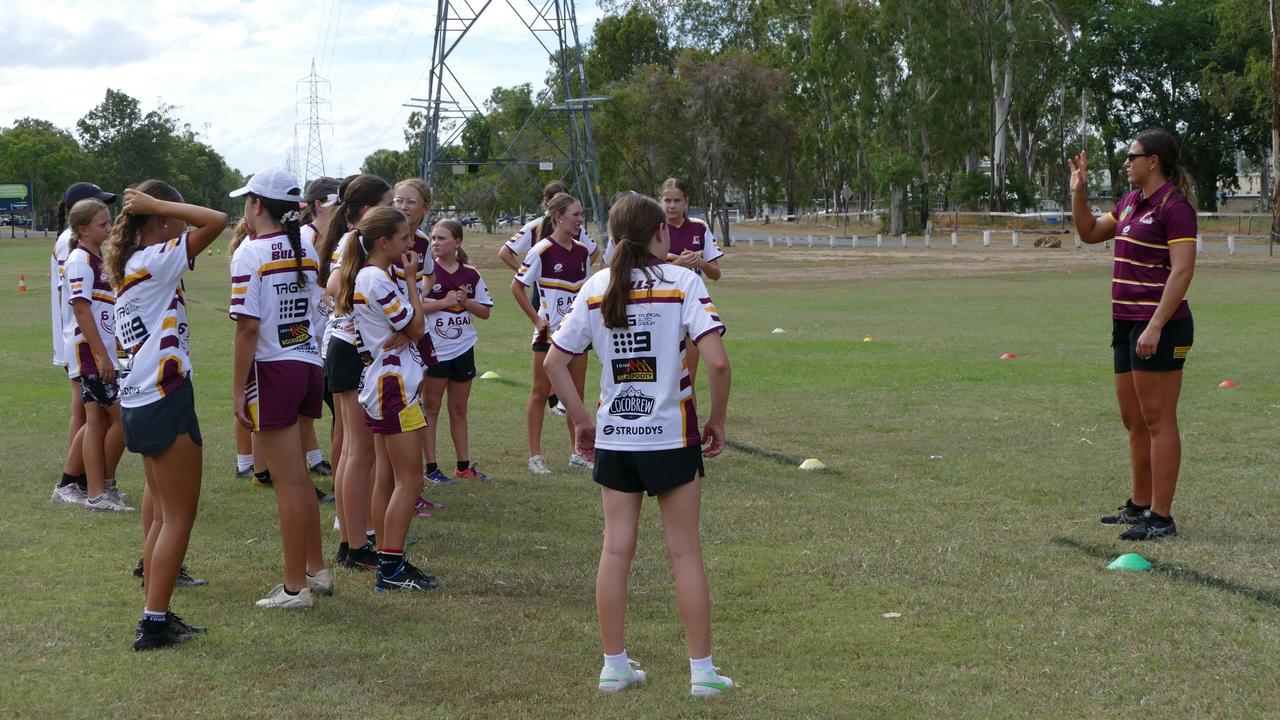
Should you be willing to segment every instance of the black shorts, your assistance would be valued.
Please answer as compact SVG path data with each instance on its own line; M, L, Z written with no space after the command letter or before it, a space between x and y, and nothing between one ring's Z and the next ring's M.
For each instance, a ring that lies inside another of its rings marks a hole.
M602 486L621 492L633 493L646 492L650 496L656 496L685 484L705 474L701 448L696 445L677 449L653 451L625 451L597 449L593 474L594 481Z
M341 393L359 390L363 372L365 367L355 346L341 339L335 337L330 339L326 353L324 369L328 387L331 393Z
M450 360L428 365L425 370L426 377L441 379L447 379L452 382L471 382L476 376L476 367L474 357L474 346L462 354Z
M84 403L95 403L105 408L109 408L116 403L118 396L118 383L114 381L106 382L97 376L82 376L77 379L79 383L81 398Z
M167 450L181 434L188 434L195 445L202 446L202 438L195 409L192 379L188 376L176 391L151 404L134 408L122 407L123 432L126 447L131 451L149 457Z
M1139 358L1136 351L1137 342L1149 321L1113 320L1112 344L1114 355L1114 373L1120 374L1132 371L1181 371L1194 340L1194 323L1191 315L1182 318L1168 321L1162 331L1156 353L1149 358Z

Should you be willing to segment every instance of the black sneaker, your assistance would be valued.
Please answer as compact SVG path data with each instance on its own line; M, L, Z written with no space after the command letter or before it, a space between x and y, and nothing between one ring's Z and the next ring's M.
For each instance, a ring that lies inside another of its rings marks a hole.
M1120 540L1141 541L1177 536L1176 524L1171 517L1163 518L1146 511L1142 522L1133 526L1119 536Z
M1116 513L1101 518L1101 523L1110 525L1117 524L1127 524L1132 525L1137 524L1143 521L1144 517L1143 513L1149 510L1149 507L1139 506L1133 503L1131 499L1127 499L1125 504L1119 507Z
M137 578L144 578L144 573L143 560L141 557L133 569L133 576Z
M141 651L161 648L179 644L188 640L192 636L179 633L169 622L159 623L148 623L144 621L140 621L136 629L133 647L136 651Z
M396 573L389 576L384 576L379 568L375 582L375 592L385 592L393 590L414 592L431 590L439 586L434 576L428 575L411 565L408 561L404 561L400 565Z
M309 471L313 474L321 476L331 476L333 473L333 469L329 462L322 460L311 466L310 465Z
M235 472L235 477L239 479L248 479L254 477L254 471L252 466L251 466L242 470L238 469Z
M186 565L182 565L179 573L176 579L175 587L195 587L209 584L207 580L193 577L188 573Z
M350 549L348 545L344 543L345 544L340 544L335 556L335 564L341 566L347 565L346 564Z
M171 611L167 614L167 623L174 631L181 635L189 636L207 631L207 627L203 626L195 626L188 624L177 615Z
M335 499L334 495L325 493L317 487L315 490L318 503L324 504L327 503L333 503Z
M366 570L376 569L378 566L378 555L372 544L367 544L358 548L350 548L343 565L348 568Z

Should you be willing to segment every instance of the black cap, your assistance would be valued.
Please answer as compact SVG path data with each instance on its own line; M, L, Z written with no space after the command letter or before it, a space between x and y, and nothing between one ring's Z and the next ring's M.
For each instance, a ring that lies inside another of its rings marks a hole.
M331 177L319 177L312 180L307 184L302 197L302 201L309 203L327 199L329 195L338 193L339 181Z
M117 198L116 194L105 192L97 185L86 182L78 182L71 185L64 194L64 204L68 209L83 199L95 198L107 204L114 203Z

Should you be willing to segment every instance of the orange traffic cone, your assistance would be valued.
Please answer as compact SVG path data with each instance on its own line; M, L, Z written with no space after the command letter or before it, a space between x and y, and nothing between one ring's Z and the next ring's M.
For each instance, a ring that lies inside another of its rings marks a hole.
M27 287L25 279L25 275L20 274L18 284L18 292L27 292Z

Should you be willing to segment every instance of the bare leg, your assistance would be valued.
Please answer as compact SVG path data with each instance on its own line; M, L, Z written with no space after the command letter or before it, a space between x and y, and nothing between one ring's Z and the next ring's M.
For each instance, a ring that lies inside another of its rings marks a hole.
M457 460L467 460L471 459L469 452L467 411L472 382L451 382L447 384L448 392L448 409L450 421L450 432Z
M177 577L186 552L197 509L201 483L202 461L201 448L192 442L189 435L181 434L170 448L150 458L158 497L152 500L160 504L159 523L153 521L153 531L157 536L153 549L144 562L146 577L146 607L154 611L167 610Z
M602 501L605 524L603 545L596 581L596 603L604 654L617 655L625 649L625 620L627 600L627 585L631 563L635 551L643 493L625 493L602 487Z
M667 551L675 579L677 601L685 627L690 658L703 658L711 655L710 610L710 597L701 553L699 536L701 479L696 477L693 481L657 496L662 515Z
M1142 411L1134 379L1134 372L1115 374L1115 386L1123 424L1128 432L1132 484L1131 497L1134 504L1143 507L1151 505L1152 489L1151 438Z
M343 417L343 450L341 458L343 503L340 523L350 544L356 548L364 545L365 531L369 528L371 510L371 498L374 481L375 454L373 444L373 436L364 421L364 415L354 390L334 395L335 401Z
M393 476L393 490L387 502L383 527L377 531L381 547L403 551L415 504L423 486L421 451L418 433L414 431L390 435L375 435L375 445L377 449L379 470L380 475L385 461Z
M587 366L587 356L583 354L570 359L569 370L575 386L576 391L580 400L584 398L586 368ZM572 453L574 450L575 426L570 416L566 413L566 417L569 439L569 446Z
M342 460L344 441L344 430L342 413L336 395L332 399L334 406L332 414L333 420L331 436L331 465L333 469L334 497L336 516L339 522L339 531L340 541L359 546L363 545L363 537L349 534L345 518L344 506L345 502L343 486Z
M273 488L276 494L285 567L285 590L296 593L306 587L305 574L323 569L322 558L317 558L318 566L310 566L313 545L319 545L319 510L313 487L307 474L301 451L301 437L298 424L284 428L257 432L258 449L263 453L272 476ZM313 530L315 537L310 537Z
M1151 508L1153 512L1169 518L1179 473L1181 457L1181 443L1176 411L1182 382L1182 371L1166 371L1156 372L1134 371L1134 383L1141 407L1141 414L1150 434L1149 457L1152 483Z
M424 381L422 391L423 408L427 423L427 427L421 431L424 442L424 454L427 462L436 463L438 458L437 437L437 429L442 397L448 384L448 379L427 377Z
M541 437L544 419L544 407L551 390L551 385L543 367L546 353L542 352L533 352L533 382L530 396L526 410L526 423L528 439L528 447L530 457L542 454L541 447Z
M145 479L145 484L142 507L142 512L144 535L143 560L144 588L147 582L146 578L151 576L151 569L153 565L153 554L163 523L162 513L158 499L160 491L157 484L157 472L152 458L142 457ZM166 608L151 608L152 610L159 611Z
M104 408L96 403L87 403L86 408L86 422L83 434L83 454L88 487L88 497L93 498L98 496L104 491L106 477L105 438L110 422L110 415Z
M78 380L71 380L72 393L71 412L68 424L68 453L63 472L68 475L75 476L85 473L83 454L83 438L81 433L86 421L85 409L79 385Z
M123 427L120 406L117 402L108 409L109 421L110 423L104 438L104 458L105 478L115 478L124 449Z

